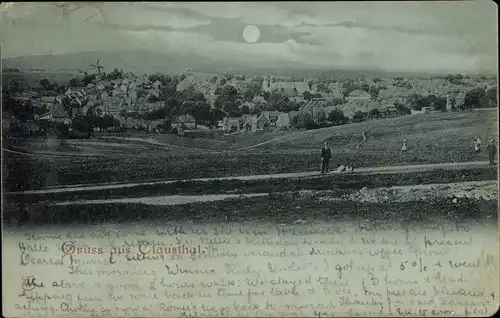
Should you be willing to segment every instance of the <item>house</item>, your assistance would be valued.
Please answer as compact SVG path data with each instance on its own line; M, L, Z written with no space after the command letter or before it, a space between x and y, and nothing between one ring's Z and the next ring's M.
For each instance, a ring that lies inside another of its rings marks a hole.
M304 100L303 96L291 96L293 97L289 97L290 102L301 103L301 102L305 102L305 98Z
M264 111L260 114L263 116L268 120L271 126L275 126L280 114L280 112L276 111Z
M107 101L109 98L109 96L107 92L103 92L100 96L100 99L104 101Z
M342 93L340 89L336 89L332 90L330 94L333 99L342 99L342 100L344 99L344 95Z
M397 106L388 106L386 107L381 107L378 109L379 111L380 118L392 118L397 116L398 115L398 111L396 107Z
M136 102L138 98L138 96L137 91L133 90L131 92L130 90L128 95L132 102Z
M243 130L249 132L247 131L252 131L252 132L257 130L257 126L258 116L254 115L244 115L242 116L243 122Z
M157 102L151 103L147 102L146 104L145 102L145 108L150 112L157 110L163 107L164 105L165 104L161 102Z
M223 120L223 130L227 132L231 132L238 131L241 129L243 124L242 119L241 117L225 117Z
M70 124L71 121L67 112L61 104L57 103L51 107L50 112L50 116L52 119L52 121L59 123Z
M261 130L268 129L271 127L271 123L269 119L267 118L262 114L257 118L255 125L255 130Z
M206 98L207 103L212 107L210 108L215 108L215 101L218 99L216 98L220 95L217 95L213 94L215 95L210 95L206 97Z
M121 88L117 87L113 89L111 93L113 97L114 96L121 96L125 94L125 93Z
M239 107L239 109L241 109L246 106L251 111L255 109L256 105L255 103L251 102L246 102L242 103Z
M112 96L114 97L110 97L107 101L103 102L102 107L102 113L105 114L110 115L116 118L118 118L119 117L121 112L124 108L123 102L120 98L116 97Z
M371 95L367 92L363 90L353 90L347 97L346 99L349 101L368 101L371 99Z
M276 122L276 127L279 128L289 128L290 126L290 118L288 114L286 113L280 113Z
M417 110L411 109L411 113L412 115L425 114L431 113L432 109L431 107L424 107L420 110Z
M258 104L267 104L267 102L263 96L257 95L259 96L255 96L252 100L253 103Z
M152 85L153 88L156 89L160 89L162 85L162 84L163 83L158 80L156 80Z
M241 80L235 79L237 78L233 78L226 84L232 86L237 89L238 93L240 94L244 93L249 89L249 85L251 81L251 79Z
M364 101L348 101L348 102L344 104L339 106L339 109L341 109L346 117L352 118L356 112L358 112L367 113L369 110L367 106L369 104Z
M43 96L41 97L40 98L41 106L44 106L48 108L48 109L56 103L56 97L54 96Z
M47 112L42 114L36 115L35 113L35 119L38 120L48 120L52 121L53 120L52 115L50 111Z
M305 82L278 82L274 81L274 78L270 78L266 76L262 84L262 90L269 92L276 90L278 90L289 97L297 96L301 95L305 92L310 90L309 85Z
M463 107L465 103L465 100L466 94L462 92L456 96L455 103L455 107L459 107L457 108Z
M172 125L172 127L182 127L186 129L195 129L196 127L196 121L194 117L186 114L187 115L182 115L177 117L175 121Z

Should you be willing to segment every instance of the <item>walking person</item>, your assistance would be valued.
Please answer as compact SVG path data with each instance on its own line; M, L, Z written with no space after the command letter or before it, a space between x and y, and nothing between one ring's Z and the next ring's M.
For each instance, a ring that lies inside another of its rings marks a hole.
M407 141L406 139L404 140L403 141L401 149L402 152L406 152L407 150Z
M327 142L324 142L324 147L322 148L321 155L322 165L321 169L321 173L328 173L329 167L329 162L332 156L331 151L331 150L328 146Z
M490 166L494 166L495 164L496 147L494 143L494 140L490 140L490 142L487 147L487 149L489 157L489 162Z
M480 147L481 145L481 141L480 137L476 137L475 140L475 145L474 147L475 153L479 153L481 151Z

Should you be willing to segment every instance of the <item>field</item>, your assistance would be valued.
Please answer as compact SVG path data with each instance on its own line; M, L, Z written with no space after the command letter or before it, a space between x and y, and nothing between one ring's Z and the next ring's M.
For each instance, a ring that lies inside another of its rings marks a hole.
M473 148L473 138L480 135L486 144L486 138L496 137L495 110L478 112L456 113L441 113L377 120L310 131L264 132L253 135L244 134L207 139L194 139L169 135L141 135L111 139L100 138L88 141L73 141L43 140L35 141L15 140L4 140L4 148L22 152L46 152L46 156L33 156L4 152L4 163L8 171L4 170L6 188L11 190L34 189L60 185L105 182L123 182L162 179L184 179L277 173L317 171L320 165L319 150L325 140L331 145L333 154L331 165L350 164L356 167L369 167L458 162L485 161L488 157L485 151L475 155ZM403 154L399 151L402 139L407 139L409 151ZM366 142L362 143L362 131L368 129ZM76 156L61 156L71 154Z
M15 81L22 84L22 88L31 89L39 85L40 80L46 78L52 83L57 83L66 85L70 79L83 77L83 74L79 74L76 72L66 72L58 71L60 72L40 71L34 72L2 72L2 81L6 84L10 81Z

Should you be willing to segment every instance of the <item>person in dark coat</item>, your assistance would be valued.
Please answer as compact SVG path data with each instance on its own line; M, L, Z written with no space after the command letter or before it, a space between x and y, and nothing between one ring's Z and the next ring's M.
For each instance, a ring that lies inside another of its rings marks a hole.
M329 167L329 162L332 156L331 151L332 150L328 147L327 142L325 142L323 147L321 153L322 164L321 173L328 173Z
M493 165L494 167L495 163L496 147L494 141L495 140L491 140L487 147L487 149L489 157L489 162L492 167Z

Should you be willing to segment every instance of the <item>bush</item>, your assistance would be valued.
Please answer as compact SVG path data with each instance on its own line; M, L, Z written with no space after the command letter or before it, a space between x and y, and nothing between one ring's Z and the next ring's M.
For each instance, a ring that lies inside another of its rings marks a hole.
M337 109L335 109L331 111L328 116L328 120L334 125L342 125L347 123L348 121L348 119L341 110Z
M369 114L371 118L379 118L380 114L380 110L379 112L378 108L373 108L375 109L370 110Z
M80 86L80 81L76 78L72 78L69 82L69 84L68 82L69 87L76 87Z
M88 75L84 76L84 77L82 81L82 85L85 86L86 86L92 82L92 81L96 79L96 76L92 74L90 75Z
M353 116L353 121L356 122L361 122L365 120L365 117L364 113L360 111L356 111L354 115Z

